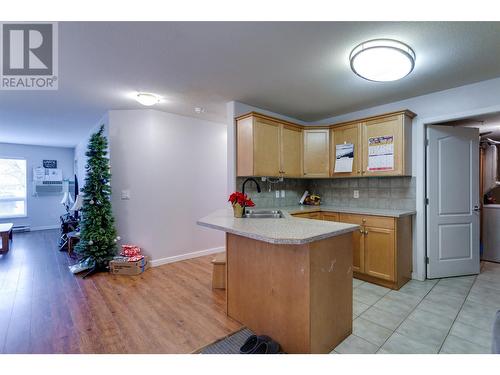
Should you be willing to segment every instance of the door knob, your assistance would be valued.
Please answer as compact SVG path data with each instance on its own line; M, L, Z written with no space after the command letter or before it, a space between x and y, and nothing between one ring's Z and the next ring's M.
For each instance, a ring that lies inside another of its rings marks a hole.
M480 206L476 205L473 207L473 210L477 212L481 210Z

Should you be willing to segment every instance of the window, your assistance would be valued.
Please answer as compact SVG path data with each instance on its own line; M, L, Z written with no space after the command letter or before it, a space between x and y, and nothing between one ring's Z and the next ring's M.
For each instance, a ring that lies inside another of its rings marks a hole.
M26 160L18 159L5 159L0 158L0 218L9 218L26 216L27 179L26 174Z

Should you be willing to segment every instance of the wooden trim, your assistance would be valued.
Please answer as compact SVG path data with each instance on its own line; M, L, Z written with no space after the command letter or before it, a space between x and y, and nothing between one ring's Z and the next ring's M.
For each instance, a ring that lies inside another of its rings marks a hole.
M252 111L239 116L235 117L236 122L237 121L250 117L258 117L258 118L270 121L277 122L288 125L289 126L297 128L302 128L305 126L298 124L286 120L280 119L281 118L266 115L253 111Z
M298 127L304 129L325 129L340 126L349 125L355 123L375 120L397 115L403 114L407 116L411 119L417 116L415 113L407 109L372 116L363 118L336 123L324 125L303 125L295 123L275 117L267 115L262 114L254 111L249 112L239 116L235 117L236 121L252 116L261 118L295 127Z
M368 275L367 274L354 271L353 274L353 278L354 278L371 283L395 290L399 290L397 283Z
M355 123L371 121L380 119L384 119L385 117L389 117L403 114L407 116L411 119L412 119L417 116L415 113L407 109L404 110L396 111L382 114L368 117L351 120L345 122L335 123L328 126L330 126L334 127L347 125Z

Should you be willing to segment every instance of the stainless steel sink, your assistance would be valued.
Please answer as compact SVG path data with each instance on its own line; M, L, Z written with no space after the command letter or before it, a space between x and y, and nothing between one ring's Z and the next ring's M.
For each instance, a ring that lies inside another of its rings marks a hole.
M264 210L246 209L244 214L243 217L246 218L282 218L284 217L283 213L279 210Z

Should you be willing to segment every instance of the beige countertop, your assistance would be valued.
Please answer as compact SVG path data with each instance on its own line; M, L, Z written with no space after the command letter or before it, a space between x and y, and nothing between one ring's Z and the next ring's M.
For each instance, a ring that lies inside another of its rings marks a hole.
M197 224L203 226L262 241L275 244L303 244L351 232L359 228L357 225L342 223L298 218L292 217L287 210L280 208L284 214L283 218L276 219L270 218L234 218L232 208L216 210L211 214L198 220Z
M304 244L354 231L359 226L351 224L294 217L290 214L304 212L327 211L393 217L397 218L415 214L415 210L394 210L386 209L354 208L331 206L303 206L302 205L275 208L283 212L284 218L275 219L269 218L234 218L232 208L218 210L198 220L198 225L270 243L281 244Z

